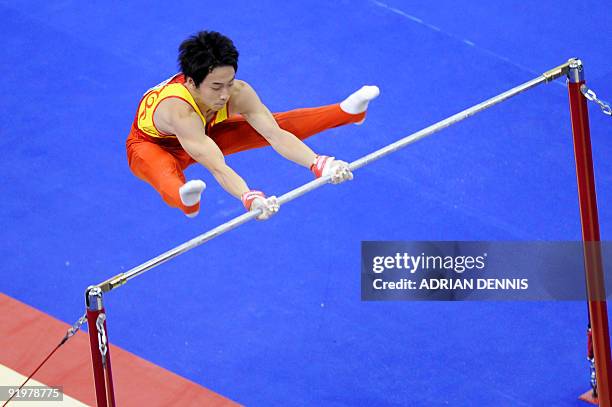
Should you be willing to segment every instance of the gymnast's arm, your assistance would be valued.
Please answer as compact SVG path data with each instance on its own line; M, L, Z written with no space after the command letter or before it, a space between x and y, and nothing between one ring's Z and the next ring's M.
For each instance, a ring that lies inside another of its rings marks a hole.
M241 81L244 85L237 94L232 96L233 100L232 105L260 135L264 137L277 153L285 158L305 167L309 168L316 158L316 154L305 144L301 140L291 133L285 130L281 129L271 113L268 109L261 101L252 87L245 82Z
M190 105L178 99L172 98L161 102L156 112L155 121L159 130L171 134L175 134L184 150L195 160L209 170L222 187L230 194L239 199L245 193L249 191L247 184L235 171L226 164L222 153L214 141L205 134L205 129L201 119Z
M241 81L243 85L237 95L233 95L234 100L233 106L259 134L263 136L280 155L311 170L317 178L330 175L330 182L335 184L354 179L348 163L327 156L317 155L305 144L293 134L280 128L273 116L254 91L246 82Z

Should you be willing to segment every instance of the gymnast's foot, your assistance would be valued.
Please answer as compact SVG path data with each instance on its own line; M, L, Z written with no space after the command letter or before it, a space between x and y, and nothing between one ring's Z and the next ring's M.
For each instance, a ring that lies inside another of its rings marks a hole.
M340 106L343 111L350 114L359 114L364 112L367 110L369 102L379 96L380 92L379 88L376 86L363 86L340 103ZM354 124L360 125L366 120L364 119Z
M206 188L206 184L201 180L191 180L179 188L179 192L182 203L186 206L194 206L200 202L202 192ZM197 211L190 213L186 213L186 216L192 218L198 215L199 209Z

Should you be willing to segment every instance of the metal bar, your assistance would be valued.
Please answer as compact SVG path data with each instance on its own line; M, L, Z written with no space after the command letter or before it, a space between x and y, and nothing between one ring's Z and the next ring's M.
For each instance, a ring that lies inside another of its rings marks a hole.
M365 156L351 163L351 169L358 169L421 139L431 135L441 130L495 105L542 83L547 82L547 78L542 75L537 78L516 87L510 90L447 118L430 126L408 136Z
M585 82L582 64L580 60L572 60L568 74L568 90L576 169L581 220L588 303L592 336L597 384L597 398L600 406L611 406L612 370L607 308L600 240L600 235L590 135L587 100L581 92L581 87Z
M253 219L260 214L260 211L248 212L229 221L170 250L146 262L123 273L117 275L97 285L103 292L107 292L124 284L128 281L142 274L147 271L160 265L198 246L239 226Z
M428 136L512 97L541 84L549 82L559 77L567 72L570 61L548 71L536 78L445 119L361 158L350 164L351 170L355 170L383 157L421 139ZM102 291L106 292L124 284L128 281L161 264L245 223L255 218L261 212L250 212L237 217L213 229L138 266L98 284ZM311 181L279 197L278 202L282 205L324 185L329 181L330 176Z

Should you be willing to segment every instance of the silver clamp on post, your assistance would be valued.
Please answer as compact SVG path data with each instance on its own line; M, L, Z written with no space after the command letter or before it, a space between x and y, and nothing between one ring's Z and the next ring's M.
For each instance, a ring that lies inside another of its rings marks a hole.
M597 103L600 107L603 113L607 115L612 117L612 109L608 103L598 98L594 91L583 84L580 88L582 94L590 101Z
M589 363L590 375L590 384L593 392L593 396L597 398L597 384L596 371L594 358L588 358Z
M108 348L107 347L107 339L104 327L104 324L106 317L104 313L98 315L96 322L96 326L98 333L98 340L99 348L102 358L102 363L104 368L106 368L106 357Z

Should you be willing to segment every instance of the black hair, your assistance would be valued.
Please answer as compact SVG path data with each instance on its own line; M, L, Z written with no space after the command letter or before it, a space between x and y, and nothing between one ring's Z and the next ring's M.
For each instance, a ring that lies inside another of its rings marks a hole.
M215 68L221 66L232 66L237 72L237 64L239 54L231 39L215 31L201 31L182 42L179 47L179 53L178 60L182 73L187 77L192 78L197 88L209 73Z

